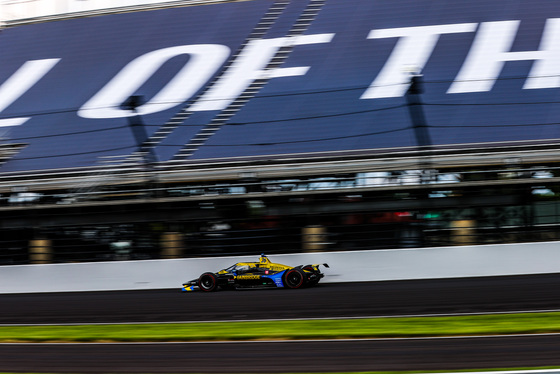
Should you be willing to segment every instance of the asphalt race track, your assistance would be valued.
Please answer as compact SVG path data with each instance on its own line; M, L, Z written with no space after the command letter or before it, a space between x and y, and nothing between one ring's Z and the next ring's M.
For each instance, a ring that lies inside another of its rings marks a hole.
M524 337L469 339L403 340L306 342L181 344L57 345L14 345L0 346L0 370L15 372L80 373L262 373L370 371L460 369L560 365L560 336L539 337Z
M0 324L29 323L169 322L174 321L199 321L331 317L356 317L386 315L461 313L529 310L560 309L560 274L507 277L477 278L359 283L321 284L313 288L294 290L281 289L222 291L211 293L198 292L182 293L179 289L161 290L77 293L13 294L0 294Z
M530 276L338 284L322 284L315 288L296 290L258 290L183 294L176 290L76 293L0 295L0 324L32 323L76 323L262 319L277 318L332 317L488 312L560 309L560 274ZM114 373L245 372L329 372L379 370L439 370L560 365L560 335L478 338L361 340L355 341L133 344L0 344L0 371L61 373L68 372Z

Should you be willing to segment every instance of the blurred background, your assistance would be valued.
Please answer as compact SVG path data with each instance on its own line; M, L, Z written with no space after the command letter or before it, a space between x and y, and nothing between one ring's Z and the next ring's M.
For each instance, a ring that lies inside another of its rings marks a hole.
M560 234L558 142L560 73L553 63L558 54L558 8L553 1L504 1L499 5L480 0L449 3L443 0L355 1L351 7L345 1L204 1L5 0L0 2L0 127L0 265L158 259L328 251L345 251L555 241Z

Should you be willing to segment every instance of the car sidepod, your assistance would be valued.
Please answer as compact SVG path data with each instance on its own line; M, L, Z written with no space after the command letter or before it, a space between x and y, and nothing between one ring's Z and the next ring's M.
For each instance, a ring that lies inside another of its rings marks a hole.
M283 271L271 274L268 274L262 275L263 278L267 278L273 281L276 286L276 287L281 288L285 287L283 281L283 277L286 270Z

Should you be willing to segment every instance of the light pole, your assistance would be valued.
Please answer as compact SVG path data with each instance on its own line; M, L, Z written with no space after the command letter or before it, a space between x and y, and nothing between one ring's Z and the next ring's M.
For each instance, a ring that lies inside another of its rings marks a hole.
M141 155L145 164L146 165L150 165L157 161L157 157L152 147L147 146L146 143L148 136L143 122L141 117L138 113L137 108L144 103L142 96L133 95L129 97L126 101L121 104L121 108L132 111L136 115L128 117L129 124L138 147L138 151Z
M433 178L430 166L429 152L431 151L432 143L428 127L423 109L423 104L420 96L423 92L423 88L422 75L418 73L412 73L410 79L410 84L405 96L407 101L407 105L411 119L414 131L419 153L421 172L422 170L422 183L429 183Z
M142 96L138 96L130 96L121 106L122 109L126 109L131 111L136 115L128 117L129 124L137 145L140 156L141 156L148 183L148 194L154 193L157 197L157 177L153 172L153 166L158 160L153 148L147 145L148 135L141 117L137 110L138 107L143 104L143 100Z

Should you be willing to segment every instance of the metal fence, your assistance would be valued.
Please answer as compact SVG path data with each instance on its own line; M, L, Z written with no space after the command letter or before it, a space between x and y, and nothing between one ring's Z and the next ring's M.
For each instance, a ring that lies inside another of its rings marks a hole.
M258 169L236 165L226 167L202 165L188 169L183 166L147 169L140 163L112 166L91 172L79 172L62 175L40 174L17 179L10 175L0 175L0 261L1 265L157 259L192 257L316 251L341 251L543 241L560 239L560 169L555 163L525 164L516 161L498 165L420 169L395 169L372 159L320 164L306 164L298 168L287 165L268 165ZM398 166L404 165L401 157Z
M246 217L211 221L193 220L178 222L126 223L11 230L0 231L0 265L156 259L234 255L272 254L321 251L342 251L508 243L560 240L560 201L544 201L520 206L442 209L436 210L385 211L381 212L353 211L303 215Z

